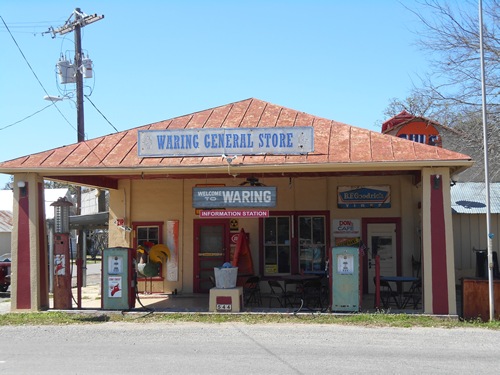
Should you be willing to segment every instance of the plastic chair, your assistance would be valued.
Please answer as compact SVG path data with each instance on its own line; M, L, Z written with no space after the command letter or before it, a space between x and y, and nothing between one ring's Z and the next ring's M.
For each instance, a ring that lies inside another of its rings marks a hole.
M243 288L243 292L245 303L245 305L249 306L253 304L254 305L258 306L262 305L261 293L260 286L260 278L257 276L250 276L245 282Z

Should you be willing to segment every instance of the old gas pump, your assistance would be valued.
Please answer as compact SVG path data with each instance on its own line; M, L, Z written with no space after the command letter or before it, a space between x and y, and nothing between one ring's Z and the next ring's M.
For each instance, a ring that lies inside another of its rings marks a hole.
M60 198L50 205L54 207L54 262L53 285L53 297L55 309L72 309L72 303L71 280L69 248L70 236L69 234L70 230L69 218L70 208L73 204L64 198Z
M136 250L131 248L118 247L108 248L103 250L102 259L102 291L101 306L103 309L116 310L127 310L135 307L136 291Z
M333 247L332 252L331 280L332 284L332 311L347 311L356 312L360 310L361 302L360 304L361 294L360 289L361 285L360 266L360 252L358 247Z

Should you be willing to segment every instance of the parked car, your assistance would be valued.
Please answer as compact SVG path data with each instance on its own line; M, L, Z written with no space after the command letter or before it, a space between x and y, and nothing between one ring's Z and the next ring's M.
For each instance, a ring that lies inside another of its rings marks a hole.
M10 254L5 254L0 256L0 292L6 292L8 289L10 285L11 281L11 258Z

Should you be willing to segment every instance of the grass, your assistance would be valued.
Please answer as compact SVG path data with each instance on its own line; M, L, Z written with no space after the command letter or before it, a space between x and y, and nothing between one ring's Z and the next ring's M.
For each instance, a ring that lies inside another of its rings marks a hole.
M0 314L0 326L13 325L21 326L30 325L58 325L81 324L98 324L110 322L126 322L146 324L151 323L178 323L191 322L211 324L236 323L255 324L330 324L372 327L391 327L408 328L417 327L440 328L476 328L500 330L500 321L490 322L483 322L479 320L469 321L462 321L455 318L447 318L432 316L376 313L370 314L348 314L344 315L324 314L260 314L250 313L232 314L210 313L123 313L119 312L102 314L102 312L83 313L59 312L48 312L16 313Z

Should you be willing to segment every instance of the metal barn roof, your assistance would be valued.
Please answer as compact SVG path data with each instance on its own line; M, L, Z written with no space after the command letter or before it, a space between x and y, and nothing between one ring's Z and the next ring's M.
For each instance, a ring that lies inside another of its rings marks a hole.
M464 182L462 183L457 183L451 187L451 204L453 213L476 214L486 214L487 210L486 205L486 186L484 182ZM490 212L494 214L500 213L500 183L490 183Z

